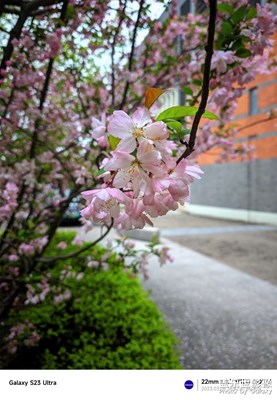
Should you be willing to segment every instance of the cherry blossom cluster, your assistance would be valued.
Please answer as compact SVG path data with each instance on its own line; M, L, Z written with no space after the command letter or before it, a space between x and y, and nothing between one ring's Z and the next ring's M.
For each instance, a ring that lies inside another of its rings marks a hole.
M5 339L6 344L7 342L8 351L13 354L16 353L18 345L22 342L28 347L35 346L36 343L40 340L40 336L39 335L36 331L34 326L29 320L25 320L24 323L19 323L12 327L11 326L9 334Z
M176 161L185 147L172 140L165 123L151 118L148 110L141 109L131 114L141 103L146 87L175 87L186 91L187 105L198 106L203 70L208 14L177 16L177 7L170 7L170 19L164 22L152 20L149 2L123 1L69 0L65 21L61 24L59 3L42 8L26 21L21 32L14 38L14 28L23 15L12 14L3 19L3 28L0 32L1 45L5 46L11 38L12 52L2 51L4 63L0 71L0 147L1 157L0 180L0 216L1 228L0 257L4 266L1 270L0 287L4 309L29 307L52 295L56 302L66 301L72 294L34 274L40 258L46 257L45 250L55 234L66 208L72 199L87 188L93 189L83 195L89 203L82 213L86 222L84 229L90 229L94 223L111 223L113 219L117 227L128 229L142 227L153 218L174 209L189 199L189 184L202 173L189 157L176 165ZM257 5L257 14L246 20L250 4L249 0L232 0L233 11L245 5L247 10L230 35L238 31L247 51L242 58L230 42L226 47L216 44L213 58L210 84L211 94L207 108L219 116L224 126L232 121L238 98L242 95L246 84L254 80L258 72L273 73L272 58L268 55L273 45L272 35L277 23L268 3L264 8ZM236 156L235 146L230 139L235 132L224 127L220 131L213 121L204 122L197 134L194 158L216 145L225 148L224 157ZM231 16L218 9L216 40L223 32L222 26ZM134 35L136 25L138 34L147 26L149 32L139 48L138 36ZM104 255L102 261L88 260L88 266L106 268L110 261L105 263ZM97 180L95 166L104 153L107 158L103 161L101 173ZM56 254L67 251L65 242L57 244ZM140 255L142 272L147 261L146 255ZM161 260L169 259L166 251L158 253ZM127 111L116 111L112 117L105 118L110 109ZM72 243L82 245L82 238L76 237ZM142 4L141 18L136 21L140 4ZM219 0L217 4L230 4L228 0ZM110 145L112 149L111 155L106 154ZM180 51L176 53L176 40ZM243 153L247 155L246 149L241 146Z
M218 161L227 160L238 157L247 157L251 149L246 145L240 146L232 140L237 132L233 120L238 101L249 83L254 80L257 74L269 74L276 70L276 60L273 55L273 36L276 29L277 17L272 10L272 5L268 3L264 6L256 5L256 12L252 17L246 18L251 5L249 0L232 0L232 6L229 1L220 0L217 18L216 41L221 33L226 37L226 32L222 32L222 26L231 15L220 10L220 5L226 5L234 12L245 5L245 11L243 17L236 24L236 30L240 35L249 53L241 56L232 42L235 36L231 37L230 43L223 48L220 44L216 44L212 61L210 88L212 93L209 99L208 109L216 113L223 123L219 131L214 129L214 123L206 120L197 134L197 145L195 149L194 156L200 155L212 148L219 147ZM134 96L138 93L142 95L144 88L140 83L141 79L145 79L148 86L155 87L158 83L159 87L170 87L172 82L182 90L187 88L186 97L186 103L193 105L197 104L199 100L196 95L199 90L198 82L202 79L201 65L203 64L204 54L202 43L206 32L208 13L197 15L189 14L181 17L175 12L167 25L159 21L152 28L153 34L148 35L145 41L146 55L151 54L151 58L146 56L138 63L133 71L132 87ZM167 74L162 74L162 68L156 68L171 62L175 56L175 64L173 68L167 70ZM147 74L145 74L145 69L139 68L142 63L146 66ZM232 129L226 128L228 123L232 123ZM178 43L178 54L176 57L176 43Z
M0 206L0 222L2 218L3 219L13 211L17 206L17 201L18 187L13 183L9 182L8 181L2 194L2 200L4 204Z
M164 215L171 210L176 210L179 204L183 204L189 200L189 185L196 179L200 179L202 172L198 166L184 160L177 164L176 159L173 155L177 145L169 137L169 132L166 124L161 121L153 121L148 107L137 108L130 118L123 110L114 111L107 126L107 134L104 125L99 136L100 128L96 127L95 137L102 142L104 137L108 135L118 139L119 143L111 153L111 157L104 159L102 164L103 172L100 176L104 182L101 188L82 192L82 196L86 199L88 204L81 212L83 218L91 220L95 223L110 225L113 220L115 228L126 229L144 228L145 224L153 225L149 217L156 217Z

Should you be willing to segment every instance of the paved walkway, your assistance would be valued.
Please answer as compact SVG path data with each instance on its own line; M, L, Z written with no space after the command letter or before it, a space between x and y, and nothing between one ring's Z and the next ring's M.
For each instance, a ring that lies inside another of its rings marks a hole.
M222 263L246 273L269 282L277 286L277 226L267 226L254 224L250 225L242 222L222 220L192 215L182 212L178 212L170 213L166 216L157 218L154 223L161 230L161 234L171 240L190 249L217 260Z
M277 228L272 226L256 225L240 225L236 226L226 226L204 227L191 228L163 229L160 231L162 235L167 236L193 235L203 235L210 234L227 233L248 232L271 231L276 231Z
M162 240L169 246L175 259L174 263L168 264L162 268L154 261L149 269L150 279L144 283L145 288L151 290L151 296L172 326L176 334L181 340L182 363L185 368L194 369L276 369L277 365L277 287L269 283L239 271L170 241Z
M277 369L277 286L237 269L232 268L234 258L230 258L230 266L199 253L167 239L163 238L162 242L169 246L176 261L161 268L154 258L150 263L149 272L150 279L143 284L171 325L180 341L181 358L184 368L193 369ZM161 219L158 225L161 230L162 235L171 236L182 244L186 244L189 238L195 242L216 236L215 231L224 237L230 234L231 243L237 238L240 232L244 232L251 243L250 231L259 236L254 243L258 250L266 244L261 241L263 230L268 235L276 228L245 224L227 221L217 221L186 216L176 213L166 218ZM99 227L85 235L86 240L93 240L99 236ZM276 254L276 245L270 247L271 260ZM114 239L117 235L114 229L107 238ZM258 257L256 263L260 269L265 267ZM243 253L252 248L247 246L248 242L243 244ZM146 244L141 241L136 241L137 247L142 247ZM272 267L269 281L276 282L272 278ZM218 242L215 248L209 250L218 251ZM245 265L252 260L247 258ZM231 245L230 252L235 252ZM201 249L205 247L201 242ZM240 265L242 259L238 259ZM244 271L248 271L244 265Z

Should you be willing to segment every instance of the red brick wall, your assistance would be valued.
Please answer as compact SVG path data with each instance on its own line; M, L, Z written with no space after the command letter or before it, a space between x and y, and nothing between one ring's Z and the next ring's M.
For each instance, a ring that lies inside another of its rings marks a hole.
M259 137L259 135L268 135L275 131L276 133L277 118L265 121L269 116L262 110L277 105L277 83L273 81L277 79L277 73L273 74L267 75L260 74L256 76L255 80L246 86L247 90L258 87L257 102L258 109L257 114L250 115L250 96L248 91L239 99L237 109L235 115L235 119L233 123L239 128L245 128L239 131L235 139L245 138L244 142L254 146L257 159L262 159L277 158L277 136L267 137ZM199 163L202 165L213 164L220 153L220 150L212 149L212 150L203 155L199 159ZM277 54L277 32L274 37L275 41L275 54ZM229 160L232 162L240 162L239 158L234 160ZM257 136L257 138L253 140L253 136Z

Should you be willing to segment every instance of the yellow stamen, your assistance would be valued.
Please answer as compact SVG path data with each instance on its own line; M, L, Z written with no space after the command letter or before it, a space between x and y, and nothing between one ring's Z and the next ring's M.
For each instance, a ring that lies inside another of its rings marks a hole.
M137 139L143 136L144 134L143 129L141 128L135 128L132 133L133 133L134 138Z

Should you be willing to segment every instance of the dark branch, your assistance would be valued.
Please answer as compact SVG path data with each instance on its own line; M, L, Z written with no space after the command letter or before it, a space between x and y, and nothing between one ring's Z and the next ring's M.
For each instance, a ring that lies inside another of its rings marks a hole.
M134 28L131 51L130 53L128 67L128 71L131 72L132 70L134 57L135 53L135 49L136 43L137 32L139 25L140 19L144 4L144 0L141 0L140 3L137 18ZM122 100L120 105L120 109L122 109L125 104L129 87L129 81L127 81L125 87Z
M7 5L19 6L20 7L22 6L23 0L5 0L4 3L5 7Z
M113 225L113 219L112 222L107 228L106 232L98 238L98 239L84 247L77 251L61 256L56 256L45 258L41 258L37 259L38 262L49 263L54 262L58 260L63 260L71 258L76 257L85 251L88 250L94 246L106 237L110 231Z
M269 116L265 118L251 123L247 125L241 127L236 130L239 132L246 129L264 122L266 122L273 119L277 118L277 115L272 114L274 115L269 115Z
M204 66L203 82L202 87L202 94L200 104L197 112L194 118L190 135L189 141L186 145L186 149L182 155L177 159L177 165L183 159L189 156L194 150L197 132L200 120L205 110L207 103L209 92L210 73L211 65L211 61L213 53L213 48L215 28L216 17L217 11L217 0L209 0L210 10L209 22L208 29L208 36L206 50L206 54Z
M48 90L50 82L51 75L53 70L54 60L54 58L50 58L47 69L45 78L44 85L41 92L40 97L39 109L42 114L43 110ZM35 123L35 130L34 130L32 142L30 152L30 158L34 158L35 154L35 149L37 141L39 129L40 120L38 118ZM63 0L63 5L60 14L60 20L64 21L66 14L66 12L68 4L68 0ZM60 25L59 23L57 27L61 26Z
M32 12L32 11L36 10L41 7L50 7L48 6L59 4L63 2L63 0L33 0L33 1L28 3L26 7L28 13Z
M3 56L1 61L0 70L1 70L5 71L7 66L6 63L11 58L13 51L13 45L12 43L13 39L19 39L20 36L24 25L28 17L28 13L25 8L22 8L20 14L16 23L14 27L10 33L10 36L7 44L3 51ZM4 75L0 73L0 80L4 79Z
M3 14L9 14L20 15L20 10L18 9L13 9L6 7L4 7L2 11Z
M125 15L125 11L127 4L127 0L125 0L124 5L120 14L119 23L113 38L111 56L111 68L112 88L111 92L112 96L112 107L114 107L115 99L115 59L114 61L116 47L116 43L118 35L120 32L121 26L124 20Z
M13 47L12 43L13 39L19 39L24 25L26 21L34 12L38 11L40 7L48 7L53 5L60 4L64 0L32 0L34 1L25 2L9 1L1 4L0 9L0 14L8 10L3 7L6 5L10 5L21 6L20 10L7 11L19 15L18 19L14 27L10 33L10 36L7 44L3 51L3 56L1 61L0 70L6 70L6 62L11 59L13 51ZM4 79L4 75L0 73L0 80Z

